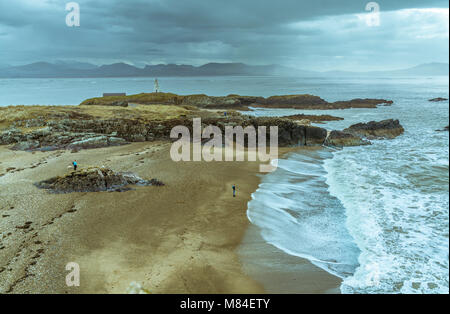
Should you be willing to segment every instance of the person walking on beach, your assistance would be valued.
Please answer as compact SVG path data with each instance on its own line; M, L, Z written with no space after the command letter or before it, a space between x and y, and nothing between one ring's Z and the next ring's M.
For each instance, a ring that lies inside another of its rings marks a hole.
M236 197L236 186L234 183L232 186L233 193L233 197Z
M77 165L78 166L76 161L77 160L73 161L72 165L73 164L74 171L78 170L77 169Z

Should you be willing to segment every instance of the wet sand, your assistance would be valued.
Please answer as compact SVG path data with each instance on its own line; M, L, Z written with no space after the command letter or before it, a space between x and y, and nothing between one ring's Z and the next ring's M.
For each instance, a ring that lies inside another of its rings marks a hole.
M125 146L82 151L73 154L67 151L26 153L9 151L4 145L0 150L0 293L125 293L131 282L138 282L152 293L324 293L336 288L339 280L306 262L301 263L304 267L289 267L302 260L290 256L270 253L272 247L258 240L256 232L251 236L246 212L247 204L260 181L258 176L259 164L252 162L173 162L169 155L169 143L137 143ZM134 190L121 193L78 193L55 195L36 188L32 183L70 172L68 168L72 160L77 160L80 167L105 166L117 171L131 171L145 179L156 178L166 183L165 187L138 187ZM81 287L67 287L65 281L68 272L64 268L69 261L79 263L81 270ZM279 272L265 267L275 261L280 265ZM232 197L232 183L238 186L237 198ZM248 263L248 259L258 260L253 265ZM298 287L291 279L297 278ZM299 278L299 271L305 275Z
M265 293L276 294L340 294L341 279L330 274L302 258L289 255L264 241L260 234L260 230L254 225L250 224L248 228L241 244L238 249L239 256L243 265L243 271L265 287Z

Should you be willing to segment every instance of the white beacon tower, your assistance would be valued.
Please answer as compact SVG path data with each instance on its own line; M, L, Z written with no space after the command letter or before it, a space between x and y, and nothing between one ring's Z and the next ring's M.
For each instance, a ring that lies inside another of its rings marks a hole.
M156 93L159 93L160 91L160 89L158 79L155 79L154 84L154 88Z

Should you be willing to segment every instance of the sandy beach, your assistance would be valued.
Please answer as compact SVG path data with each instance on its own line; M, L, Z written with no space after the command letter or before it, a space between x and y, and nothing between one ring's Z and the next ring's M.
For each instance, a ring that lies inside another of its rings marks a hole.
M75 154L68 151L40 152L35 153L12 151L5 146L0 146L0 293L125 293L131 282L138 282L151 293L332 293L338 292L339 280L307 262L280 252L262 241L254 227L250 228L246 215L247 203L260 182L258 162L173 162L169 155L170 144L166 142L153 142L81 151ZM119 171L130 171L144 178L157 178L167 184L162 187L138 187L134 190L125 192L76 193L57 195L36 188L32 183L71 172L68 168L72 160L77 160L81 168L89 166L103 166ZM68 272L64 268L70 261L81 265L81 287L67 287L65 281ZM236 199L232 197L231 185L236 183L238 190Z

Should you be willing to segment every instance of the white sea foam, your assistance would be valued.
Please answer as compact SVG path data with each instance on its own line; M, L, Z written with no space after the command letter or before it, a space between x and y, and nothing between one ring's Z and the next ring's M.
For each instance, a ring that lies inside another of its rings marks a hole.
M329 152L310 152L309 155L292 154L288 160L280 160L280 166L277 171L265 177L259 188L253 195L248 207L248 214L249 220L260 228L263 239L289 254L309 259L318 266L334 274L343 278L353 274L357 266L357 258L360 252L345 228L345 211L336 198L330 196L325 185L325 172L322 166L324 155L331 156Z
M309 152L305 155L291 154L287 160L280 160L278 171L266 176L249 205L248 215L250 220L259 227L265 240L289 254L309 259L318 266L344 279L341 288L342 293L449 293L449 132L435 132L448 124L449 113L448 103L431 104L426 100L439 93L446 97L448 93L448 80L442 84L408 87L410 83L383 87L383 93L389 90L395 101L393 106L380 109L354 109L342 111L326 111L346 119L327 123L327 129L342 129L356 122L398 118L405 129L405 134L394 140L374 141L372 146L348 148L338 151ZM291 110L260 110L254 115L292 115L300 112ZM313 111L309 114L324 114Z
M390 142L379 142L370 147L363 147L334 153L334 157L325 161L325 166L330 193L341 201L347 212L347 227L361 251L358 267L354 275L345 279L341 289L345 293L449 293L448 277L449 273L448 254L448 208L449 204L448 187L448 162L443 162L442 151L438 145L433 149L433 142L422 146L418 142L413 151L411 139L404 137Z

